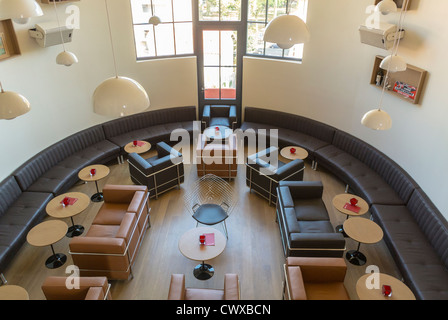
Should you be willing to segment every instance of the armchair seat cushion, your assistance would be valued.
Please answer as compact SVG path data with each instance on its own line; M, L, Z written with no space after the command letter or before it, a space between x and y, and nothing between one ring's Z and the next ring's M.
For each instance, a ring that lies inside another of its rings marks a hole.
M316 283L308 282L304 284L305 286L306 295L308 300L349 300L348 294L343 282Z
M102 225L119 225L121 222L128 207L128 204L118 203L112 203L104 202L103 205L99 211L93 221L93 224Z
M215 117L210 120L210 127L218 126L222 126L229 127L229 129L231 125L229 119L230 118L219 117Z
M294 208L297 220L304 221L329 221L329 217L322 199L311 198L313 199L302 199L294 201Z
M187 288L185 288L185 299L188 300L224 300L224 290L209 289Z

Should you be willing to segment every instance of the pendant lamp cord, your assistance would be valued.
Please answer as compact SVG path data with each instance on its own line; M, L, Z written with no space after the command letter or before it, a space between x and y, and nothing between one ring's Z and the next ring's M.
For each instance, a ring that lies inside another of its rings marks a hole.
M61 27L59 18L57 10L56 1L53 1L55 11L56 15L56 17L60 33L63 49L65 51L66 51L63 37L62 29Z
M110 20L109 12L108 7L107 0L105 0L105 4L107 16L109 32L110 39L112 50L113 59L114 65L116 79L118 76L116 60L114 46L112 36Z
M397 53L400 40L399 34L404 20L404 17L406 13L408 4L408 0L404 0L403 5L402 11L401 12L397 29L395 36L392 52L392 56L393 55ZM389 63L385 78L384 80L382 93L381 96L378 110L381 111L381 109L385 92L387 83L388 81L391 67L391 63Z
M1 93L4 93L4 90L1 82L0 80L0 85Z

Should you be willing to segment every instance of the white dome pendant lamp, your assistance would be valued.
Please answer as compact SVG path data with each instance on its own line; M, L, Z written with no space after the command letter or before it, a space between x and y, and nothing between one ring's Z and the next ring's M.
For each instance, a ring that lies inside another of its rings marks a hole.
M384 15L388 15L390 13L396 12L398 11L397 4L392 0L382 0L376 5L375 10L375 11L379 12Z
M26 113L30 111L30 104L28 100L23 96L17 93L9 91L4 91L0 81L0 119L11 120Z
M58 25L60 32L61 40L63 48L63 52L60 53L56 58L56 63L60 65L69 66L74 65L72 64L78 63L78 59L74 53L67 51L66 50L64 41L61 27L57 10L56 2L53 2L57 20Z
M393 49L392 54L386 57L382 60L379 67L392 73L405 71L407 68L407 64L405 60L401 57L397 55L400 42L401 39L398 35L400 31L401 31L403 27L404 19L406 15L409 0L404 0L403 4L403 8L404 8L401 12L399 21L395 37L395 41Z
M117 68L112 37L109 13L107 4L107 0L105 0L106 10L107 16L115 70L115 77L110 78L101 83L96 89L93 95L94 112L101 115L110 116L125 116L141 112L149 108L150 102L148 95L143 87L135 80L125 77L118 76Z
M0 20L7 19L13 19L14 22L21 24L25 24L29 22L31 17L42 16L43 12L39 4L34 0L0 0Z
M302 19L295 15L289 15L289 9L288 7L286 15L282 15L278 16L271 21L267 26L265 31L263 40L266 42L276 43L280 48L284 49L288 49L297 44L308 42L310 38L310 34L308 28L306 24Z

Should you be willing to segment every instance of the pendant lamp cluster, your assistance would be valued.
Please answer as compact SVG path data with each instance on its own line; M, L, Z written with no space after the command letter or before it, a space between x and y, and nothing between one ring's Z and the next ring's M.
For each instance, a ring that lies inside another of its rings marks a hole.
M288 49L297 44L309 42L310 36L309 30L306 24L302 19L295 15L289 15L289 7L288 5L287 10L285 15L281 15L273 19L267 26L265 31L263 40L266 42L276 43L280 48L284 49Z
M396 33L394 44L392 48L392 53L383 59L380 65L381 69L387 70L385 77L383 81L383 86L379 105L378 109L371 110L365 114L361 120L362 125L375 130L389 130L392 126L392 120L390 116L386 111L382 110L382 105L384 94L387 88L390 73L392 73L407 70L407 65L403 58L397 55L400 39L397 34L402 30L404 20L407 10L409 0L404 0ZM396 3L392 0L383 0L378 3L375 9L377 11L384 15L387 15L398 11Z
M115 72L115 76L103 81L96 89L93 95L94 112L101 115L110 116L125 116L141 112L149 108L150 104L148 95L143 87L135 80L125 77L119 76L117 70L117 66L114 49L107 0L105 0L105 4ZM23 24L29 22L30 17L42 16L43 12L38 3L34 0L0 0L0 19L12 19L17 23ZM4 90L0 82L0 119L5 119L10 120L26 113L30 110L30 103L26 98L15 92ZM56 58L56 63L60 65L69 66L79 62L75 54L66 50L55 1L54 3L57 20L61 35L63 50ZM155 25L159 24L161 19L154 15L154 10L152 9L153 15L149 22Z

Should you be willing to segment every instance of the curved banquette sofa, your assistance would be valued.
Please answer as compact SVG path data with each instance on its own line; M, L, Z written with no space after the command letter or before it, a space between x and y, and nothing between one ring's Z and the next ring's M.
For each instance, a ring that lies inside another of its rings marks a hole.
M293 114L246 106L244 110L244 120L241 130L278 129L278 139L279 147L294 145L301 146L308 151L310 160L324 167L349 186L350 190L362 197L369 203L372 217L384 230L384 239L406 283L412 290L418 299L448 299L448 223L418 184L396 163L376 148L347 133L325 124ZM259 132L269 137L269 130Z
M406 282L419 299L448 299L448 223L418 185L399 165L375 148L351 135L323 123L296 115L246 106L244 120L241 129L279 129L279 146L298 145L308 150L311 160L326 168L343 181L356 193L368 201L373 219L380 224L384 232L384 238ZM197 110L194 106L156 110L114 120L86 129L66 138L47 148L27 161L0 183L0 273L4 270L25 241L27 232L45 217L45 206L54 197L66 191L78 180L77 173L85 166L95 163L106 163L124 154L124 145L133 140L144 140L154 143L168 139L172 129L183 128L192 133Z
M26 240L26 235L31 228L44 219L46 214L45 207L52 198L69 190L78 180L78 172L84 167L92 164L107 163L118 158L125 153L124 146L129 142L135 140L143 140L153 143L170 140L171 131L176 128L183 128L193 133L193 123L197 118L196 106L186 106L150 111L106 122L81 131L66 138L48 147L27 161L0 183L0 274L3 272Z

